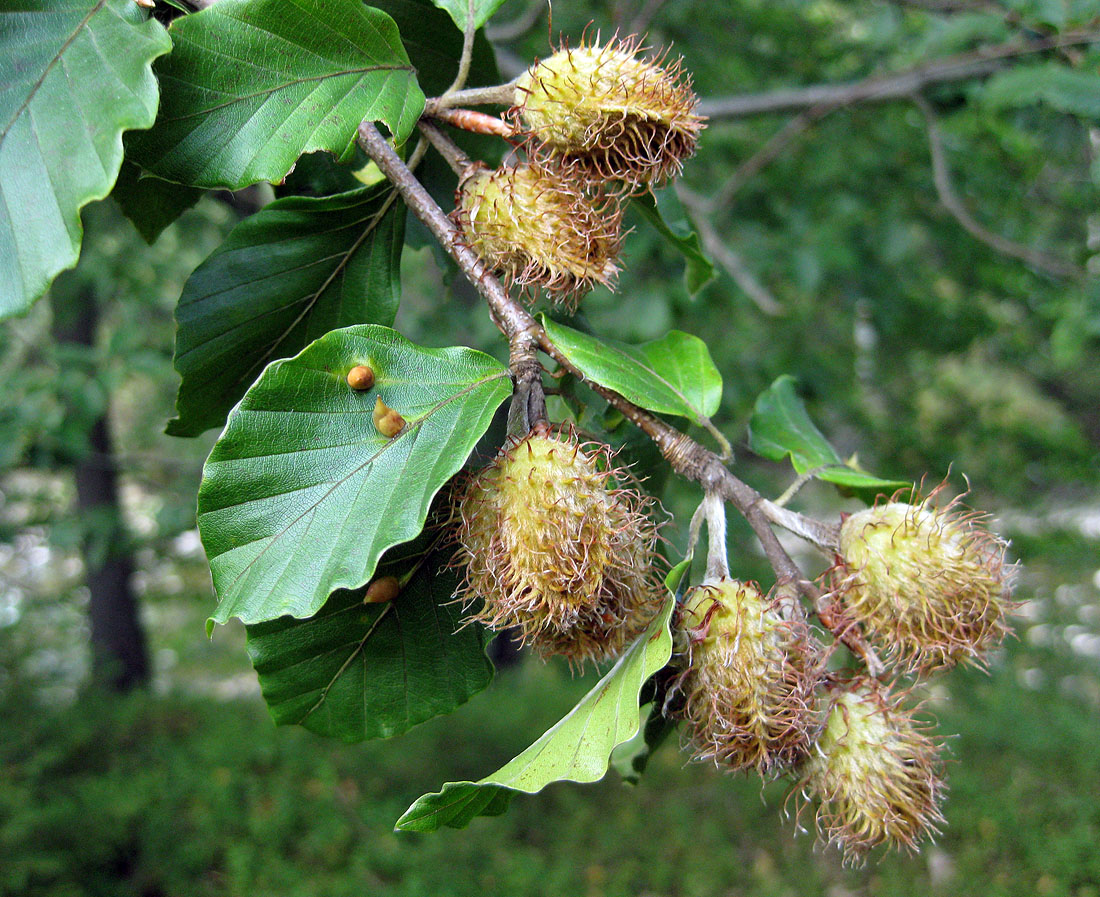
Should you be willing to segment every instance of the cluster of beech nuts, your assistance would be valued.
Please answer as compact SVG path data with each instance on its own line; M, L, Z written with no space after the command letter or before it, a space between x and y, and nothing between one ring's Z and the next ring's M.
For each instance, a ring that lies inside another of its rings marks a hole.
M515 82L513 106L508 115L514 135L526 150L527 162L491 170L478 161L470 165L460 178L454 217L468 244L496 275L534 296L540 288L556 301L572 305L595 284L612 285L618 271L617 261L622 241L622 196L663 183L681 172L682 162L694 153L703 120L695 111L698 101L679 62L642 61L636 38L614 39L602 45L597 41L561 50L534 65Z
M793 776L799 808L814 806L819 837L841 848L846 862L859 862L878 844L914 849L943 823L942 741L927 732L911 702L912 689L929 674L965 661L979 665L1006 633L1012 566L1006 563L1006 544L955 502L939 504L936 490L924 499L889 500L843 518L836 532L833 566L822 576L823 592L809 612L790 586L769 591L726 575L725 535L711 532L711 553L722 555L702 583L685 591L673 618L676 651L659 712L682 721L695 756L730 770L754 771L764 779ZM702 122L689 80L678 64L642 61L634 38L600 43L559 51L518 78L510 118L526 152L526 161L493 170L475 161L462 172L454 216L466 240L490 269L511 283L571 304L595 283L611 284L617 272L623 197L674 177L694 150ZM617 657L645 631L666 601L651 499L635 488L607 445L582 442L571 428L540 421L528 433L511 437L489 466L462 477L453 493L460 598L478 621L494 631L508 629L543 656L563 656L574 668ZM381 433L392 435L380 400L374 418Z
M836 618L827 628L811 625L797 597L780 589L768 595L755 584L718 575L687 591L675 614L674 674L661 712L683 721L694 755L732 771L755 771L766 781L781 775L793 775L800 810L814 804L820 838L841 848L846 862L860 863L869 850L883 843L913 850L943 822L940 806L944 793L940 741L927 733L909 703L910 689L840 667L840 635L853 634L880 649L893 674L917 679L965 660L979 665L1006 632L1011 566L1005 562L1006 544L953 505L934 507L934 496L913 504L893 500L848 516L841 525L836 560L824 579ZM607 446L582 444L570 429L539 427L523 439L511 439L490 466L466 477L457 493L457 561L464 575L458 595L491 630L511 629L543 656L561 655L575 666L616 657L647 628L668 595L658 577L657 530L646 510L653 500L620 485L626 472L613 468Z
M827 629L833 638L827 647L793 595L780 590L766 596L756 584L718 577L689 591L679 610L682 671L676 685L695 755L731 769L754 770L766 779L783 773L795 776L800 809L816 804L816 825L821 838L842 848L846 862L860 862L869 850L884 843L912 850L942 824L941 804L945 791L940 741L927 733L908 702L912 688L897 688L880 678L834 668L837 645L846 636L879 650L890 673L918 682L929 674L964 661L979 665L1005 634L1013 567L1006 563L1006 543L980 526L981 519L952 502L936 507L937 490L920 502L888 501L845 517L840 527L834 566L824 576Z

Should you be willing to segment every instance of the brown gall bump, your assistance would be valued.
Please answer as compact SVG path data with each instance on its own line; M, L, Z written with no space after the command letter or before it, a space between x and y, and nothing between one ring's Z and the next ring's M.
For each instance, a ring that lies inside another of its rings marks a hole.
M395 410L386 405L381 398L377 397L372 416L375 427L385 437L392 438L398 434L404 427L406 423L405 419Z
M384 576L375 580L368 586L363 599L363 604L387 603L396 598L401 590L400 581L394 576Z
M373 369L365 365L356 365L347 373L347 382L350 388L357 391L365 391L371 389L375 382L375 375Z

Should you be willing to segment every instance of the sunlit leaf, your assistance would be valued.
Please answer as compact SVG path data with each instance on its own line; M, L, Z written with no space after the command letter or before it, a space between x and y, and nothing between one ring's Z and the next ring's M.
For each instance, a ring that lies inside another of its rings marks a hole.
M399 830L431 832L445 826L462 828L478 815L497 815L505 810L515 792L536 793L555 781L594 782L605 776L613 749L633 738L639 729L639 694L645 681L669 662L672 646L669 624L673 603L671 594L664 608L641 637L623 654L613 667L573 709L526 750L496 772L477 782L446 783L441 792L421 796L396 823Z
M432 0L437 6L447 11L460 31L464 31L472 11L474 27L479 28L487 22L505 0Z
M619 393L635 404L652 411L680 415L699 423L717 411L721 400L722 380L704 342L695 336L675 330L655 340L635 346L586 334L543 316L543 324L551 340L586 377Z
M336 589L356 589L368 582L383 551L419 534L432 499L445 482L459 470L511 387L506 368L489 356L467 348L429 349L416 346L385 326L363 325L330 332L293 358L272 363L232 413L206 464L198 502L198 522L219 602L211 622L224 622L233 616L252 624L284 616L307 617L317 612ZM407 425L395 438L386 438L376 428L371 414L378 398L405 418ZM348 388L346 373L356 365L367 365L375 371L375 387L361 392Z

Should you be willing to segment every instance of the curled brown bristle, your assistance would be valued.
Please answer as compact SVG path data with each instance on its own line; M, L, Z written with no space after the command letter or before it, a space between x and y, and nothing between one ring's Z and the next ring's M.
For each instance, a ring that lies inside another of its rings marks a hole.
M724 579L694 588L686 597L678 618L689 664L680 686L684 694L684 712L697 757L734 769L754 769L765 777L793 765L807 754L815 725L813 704L821 653L804 621L784 618L777 603L761 593L756 584Z
M947 788L941 775L940 744L922 732L912 713L900 708L900 699L874 680L860 678L832 696L825 727L804 767L800 787L804 806L815 799L820 802L815 818L820 838L841 848L848 864L860 864L871 849L884 843L914 852L923 838L936 834L945 820L939 808Z
M517 82L513 118L531 133L530 153L595 181L621 180L631 185L659 184L679 174L684 160L693 155L704 119L696 114L697 98L679 60L664 64L665 54L652 63L636 58L641 49L637 38L614 39L601 46L597 41L577 48L563 48L549 58L534 65Z
M617 655L627 644L640 635L661 606L664 592L654 567L657 528L646 512L652 501L634 490L609 488L615 476L607 445L580 445L571 434L546 432L512 442L491 465L469 478L459 497L458 560L466 569L459 596L469 603L483 602L476 618L493 629L517 627L523 640L544 655L560 654L576 665Z
M1009 599L1013 569L1006 561L1007 543L980 526L981 516L958 510L955 501L942 508L933 507L931 497L918 505L894 501L858 512L845 519L840 532L840 562L833 572L833 590L840 600L845 616L862 626L867 637L892 662L909 671L925 672L967 660L979 665L990 648L999 643L1008 630L1005 618L1012 605Z
M510 285L545 290L554 299L573 308L580 297L598 283L611 286L619 270L615 262L621 247L622 211L617 199L594 197L557 171L530 163L490 171L479 163L470 168L460 182L454 217L469 245L487 265Z

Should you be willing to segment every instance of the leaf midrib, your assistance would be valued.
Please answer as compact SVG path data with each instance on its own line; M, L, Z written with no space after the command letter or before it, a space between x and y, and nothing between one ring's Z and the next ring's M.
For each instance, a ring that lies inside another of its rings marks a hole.
M279 347L312 310L328 288L347 266L354 255L385 217L397 196L397 190L391 190L362 233L345 253L333 270L321 285L308 298L308 302L295 319L258 359L232 383L234 387L247 380L253 372L267 363Z
M413 69L411 65L384 65L380 64L361 68L349 69L307 77L285 82L266 89L247 94L235 96L225 102L193 111L185 115L163 117L162 122L180 122L193 118L205 116L215 111L262 96L266 97L278 92L301 84L354 75L359 76L376 71L407 72L412 73ZM163 80L174 80L192 87L192 82L187 82L161 74Z
M85 16L65 41L47 65L38 80L32 87L24 101L16 111L0 133L0 144L5 139L11 128L18 119L29 106L51 71L71 45L93 16L106 6L108 0L99 0L96 4Z

